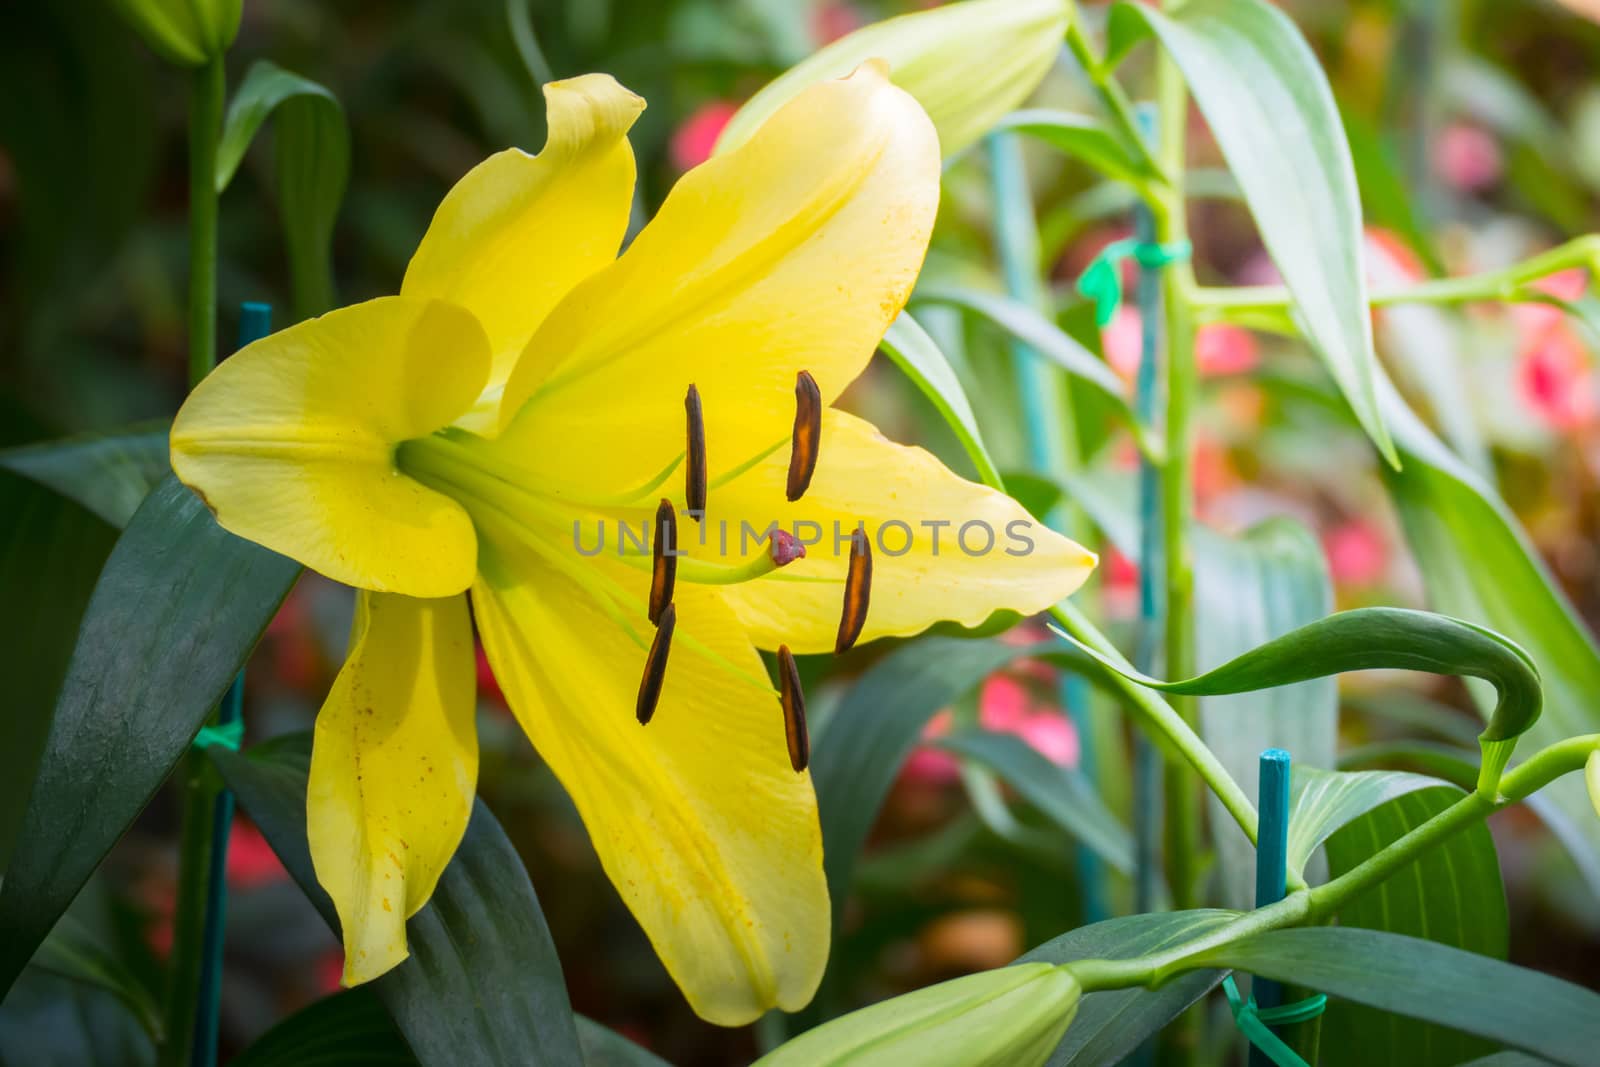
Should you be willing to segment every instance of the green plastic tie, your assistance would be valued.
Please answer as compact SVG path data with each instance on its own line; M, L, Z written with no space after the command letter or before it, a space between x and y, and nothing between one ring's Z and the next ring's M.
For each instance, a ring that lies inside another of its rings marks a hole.
M1247 1000L1241 997L1231 974L1223 979L1223 986L1236 1026L1251 1044L1279 1067L1310 1067L1307 1063L1270 1029L1270 1025L1286 1025L1308 1021L1322 1014L1328 1001L1325 995L1318 994L1300 1001L1268 1009L1259 1009L1253 996Z
M1103 329L1111 323L1123 301L1121 266L1123 261L1131 258L1143 268L1155 270L1189 258L1193 248L1187 240L1167 244L1144 242L1132 237L1107 244L1081 274L1076 284L1077 291L1095 304L1097 325Z
M192 742L192 748L202 751L213 746L219 746L234 751L238 751L242 741L244 725L241 719L223 724L210 724L203 726Z

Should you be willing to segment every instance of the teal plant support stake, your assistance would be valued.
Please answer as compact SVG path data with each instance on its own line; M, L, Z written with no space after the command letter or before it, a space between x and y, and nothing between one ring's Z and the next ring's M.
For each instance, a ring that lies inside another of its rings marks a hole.
M1163 542L1160 473L1148 456L1140 454L1138 487L1139 555L1139 623L1135 665L1144 673L1154 673L1163 629L1160 576L1166 572L1161 560ZM1163 762L1160 752L1144 731L1136 731L1134 742L1134 811L1136 854L1135 911L1144 913L1156 910L1160 871ZM1161 284L1158 270L1141 266L1136 289L1141 325L1141 350L1135 385L1135 417L1147 428L1155 425L1160 372ZM1147 244L1155 241L1155 221L1147 205L1140 201L1133 212L1136 241ZM1149 138L1154 132L1154 109L1144 104L1135 114L1142 134Z
M191 1059L193 1067L214 1067L217 1057L226 912L226 860L235 802L230 790L222 788L213 801L214 814L207 876L200 976ZM237 750L243 731L242 709L244 678L242 670L232 683L219 706L216 724L204 726L193 744L201 750L216 744ZM258 302L242 303L238 332L238 347L243 347L271 333L271 305Z
M1008 295L1049 315L1038 276L1038 236L1020 144L1014 134L994 133L986 138L995 214L995 241ZM1010 345L1023 409L1030 466L1047 475L1058 471L1064 462L1076 462L1077 444L1069 411L1063 403L1059 376L1031 347L1013 340ZM1088 705L1088 687L1080 677L1069 674L1061 678L1060 697L1079 739L1079 769L1090 783L1095 783L1094 748ZM1106 871L1098 855L1081 844L1074 847L1074 859L1083 895L1084 923L1096 922L1111 917L1106 897ZM1076 524L1067 509L1060 506L1050 517L1050 526L1071 535Z

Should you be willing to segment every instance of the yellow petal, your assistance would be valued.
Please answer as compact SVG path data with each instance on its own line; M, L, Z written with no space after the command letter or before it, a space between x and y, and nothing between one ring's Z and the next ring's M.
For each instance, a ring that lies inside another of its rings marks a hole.
M811 1000L828 954L830 917L816 804L810 777L790 769L780 703L768 685L761 660L712 589L678 586L678 623L659 704L648 727L635 721L635 698L646 654L589 595L531 556L503 556L486 544L484 577L473 588L474 613L493 668L524 730L573 798L608 875L698 1015L722 1026L746 1025L774 1006L793 1011ZM621 569L618 578L636 584L640 597L633 620L641 634L649 630L642 603L648 575Z
M458 594L470 584L475 567L476 539L469 517L457 503L395 471L394 446L447 425L469 407L481 391L490 359L483 330L468 312L443 302L389 296L336 311L257 341L224 362L195 389L174 420L170 442L173 467L180 479L202 496L225 529L292 558L338 581L362 588L425 597Z
M615 259L628 223L635 172L634 159L626 134L646 104L606 74L590 74L544 86L549 134L543 150L535 157L515 148L496 153L469 171L444 198L406 272L401 295L444 298L474 312L486 330L494 359L485 401L465 425L475 430L492 429L499 391L532 333L556 303L580 281Z
M909 293L925 253L938 199L939 151L931 123L913 99L888 83L880 65L867 65L848 79L825 81L807 90L775 115L746 146L699 166L677 183L658 214L617 262L580 284L557 306L534 336L507 386L502 418L519 415L511 435L518 455L581 468L588 477L561 476L618 491L642 482L685 447L683 395L694 382L703 398L710 472L730 469L790 429L796 371L809 369L829 402L861 371Z
M405 921L426 903L467 828L473 801L478 760L475 726L475 661L466 599L462 596L433 600L360 592L348 656L316 721L307 802L307 833L316 874L338 911L345 947L344 984L352 985L375 978L407 958Z
M1095 555L1032 519L1025 509L1004 494L958 477L925 449L890 443L865 421L832 408L824 414L820 455L812 484L800 501L788 504L784 494L789 448L783 447L747 473L709 496L707 548L716 548L722 522L728 523L730 552L739 552L737 533L742 522L759 529L774 521L803 540L814 540L805 557L766 577L727 589L727 601L759 647L772 648L784 642L797 652L832 651L837 631L852 531L863 522L871 540L873 567L869 609L860 640L914 634L943 619L974 627L999 610L1035 613L1063 600L1083 583L1097 561ZM696 556L707 551L691 543L686 548Z

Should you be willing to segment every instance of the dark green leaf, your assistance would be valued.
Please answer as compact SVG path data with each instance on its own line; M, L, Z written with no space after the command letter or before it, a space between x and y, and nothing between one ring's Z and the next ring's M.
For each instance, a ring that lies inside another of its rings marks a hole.
M1148 1039L1221 982L1223 971L1208 970L1186 973L1153 990L1133 988L1085 993L1071 1027L1049 1060L1049 1067L1096 1067L1120 1063ZM1236 918L1238 914L1220 909L1131 915L1099 922L1067 933L1030 951L1016 962L1062 963L1082 959L1127 959L1153 953L1193 939Z
M1412 865L1344 906L1339 915L1340 925L1414 936L1495 959L1505 959L1508 943L1507 908L1494 841L1486 825L1479 822L1418 857ZM1422 1025L1394 1014L1392 1010L1336 1002L1327 1010L1322 1031L1323 1062L1332 1067L1384 1062L1424 1065L1453 1064L1494 1049L1481 1040L1437 1025ZM1422 790L1408 791L1349 823L1329 838L1326 845L1331 876L1341 875L1462 797L1462 791L1453 786L1439 785Z
M669 1067L666 1062L627 1038L580 1014L576 1019L578 1039L585 1067Z
M89 600L56 705L26 813L0 893L0 990L8 988L68 904L169 774L241 666L300 571L295 563L223 531L194 493L169 477L149 495L117 542Z
M414 1067L418 1062L371 986L358 986L321 999L281 1021L230 1063L232 1067L339 1067L365 1065L372 1067Z
M406 925L411 957L371 984L422 1064L570 1064L579 1062L578 1039L560 965L540 905L519 856L485 804L478 800L462 842L429 901ZM331 901L315 880L304 826L310 736L298 735L256 747L247 755L213 749L214 760L227 783L290 872L330 925L338 929Z
M49 728L50 720L81 620L101 568L117 537L114 530L82 507L18 475L0 471L0 512L6 516L0 535L0 601L18 622L0 645L0 677L7 679L6 712L0 715L0 876L5 872L24 821L28 797Z
M143 1067L156 1063L155 1045L125 1003L103 988L66 978L37 967L27 967L0 1005L0 1063L25 1067L44 1065L51 1067Z
M1142 166L1142 161L1131 156L1120 139L1098 119L1072 112L1043 109L1027 109L1010 113L995 125L994 132L1013 130L1032 137L1086 163L1108 177L1136 185L1155 177Z
M1435 609L1492 626L1522 646L1539 666L1545 687L1545 713L1529 732L1529 744L1543 746L1574 735L1600 731L1600 650L1508 507L1496 492L1438 441L1390 387L1384 390L1385 414L1404 457L1406 467L1385 477L1413 553L1423 575L1429 602ZM1540 795L1566 816L1564 824L1576 831L1562 836L1596 891L1600 893L1600 826L1577 775L1552 782ZM1493 707L1488 693L1473 690L1481 709Z
M216 186L219 192L227 187L261 125L276 109L277 115L274 150L280 214L283 220L293 294L293 312L296 319L318 314L332 306L331 244L334 222L348 182L350 159L349 133L343 111L334 95L321 85L260 59L248 71L229 108L217 157Z
M891 324L879 346L934 405L961 443L983 483L1004 492L1004 484L987 450L965 391L946 358L935 342L908 312L904 312Z
M106 434L94 434L0 451L0 467L17 473L72 500L117 529L124 527L150 490L170 472L166 425L162 423L124 429Z
M1356 928L1319 927L1271 931L1208 951L1195 961L1212 966L1224 966L1311 988L1335 997L1433 1022L1574 1067L1593 1064L1595 1048L1600 1048L1600 994L1532 970L1424 940Z
M1133 433L1143 451L1151 455L1159 454L1159 445L1135 415L1127 398L1124 384L1111 367L1034 309L1010 298L969 288L940 284L919 287L913 294L913 302L954 306L982 317L1104 395Z
M1264 0L1190 0L1168 15L1139 4L1120 2L1112 13L1119 40L1129 39L1138 23L1154 33L1179 67L1244 193L1265 245L1291 293L1306 334L1326 364L1364 429L1392 465L1399 462L1378 408L1376 365L1362 256L1362 218L1353 162L1333 96L1317 58L1288 15Z
M1399 771L1332 772L1296 764L1292 772L1292 797L1286 859L1290 870L1301 872L1316 849L1340 828L1400 795L1441 785L1438 779Z
M1132 837L1100 799L1090 782L1075 770L1058 766L1018 736L968 728L940 739L937 745L987 768L1074 839L1089 847L1115 869L1130 874L1134 866Z
M115 953L100 943L93 932L70 913L63 917L46 938L30 963L31 967L105 990L121 1001L152 1039L157 1039L162 1029L161 1009L144 985L117 957Z

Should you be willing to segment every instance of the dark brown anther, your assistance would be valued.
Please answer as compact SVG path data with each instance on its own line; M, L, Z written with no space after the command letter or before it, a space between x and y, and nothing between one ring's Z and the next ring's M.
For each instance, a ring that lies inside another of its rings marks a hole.
M686 509L692 518L699 522L704 514L707 504L707 466L705 433L701 399L696 386L692 383L688 389L685 400L687 421L686 476Z
M819 387L809 371L799 371L795 385L796 410L792 434L792 447L787 479L786 495L789 502L798 501L805 493L813 477L819 453L822 415L822 402Z
M872 561L869 538L864 528L857 527L852 536L849 564L846 578L843 607L836 642L835 654L846 652L852 647L861 633L869 608L872 573Z
M675 605L668 603L661 614L656 633L647 657L644 674L639 687L636 706L636 717L641 725L647 725L654 714L661 694L676 617Z
M652 543L653 565L649 599L648 615L652 624L659 624L664 609L672 603L675 582L677 534L676 513L670 501L663 497L656 512Z
M786 737L791 766L797 774L806 770L809 760L809 742L805 716L804 696L796 663L787 645L780 645L778 653L779 667L780 697L784 718Z

